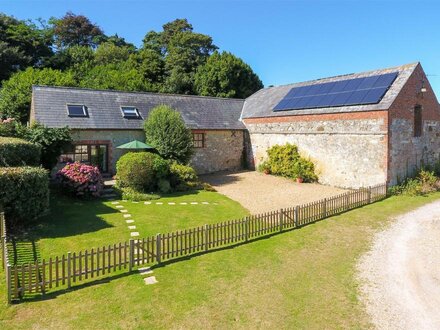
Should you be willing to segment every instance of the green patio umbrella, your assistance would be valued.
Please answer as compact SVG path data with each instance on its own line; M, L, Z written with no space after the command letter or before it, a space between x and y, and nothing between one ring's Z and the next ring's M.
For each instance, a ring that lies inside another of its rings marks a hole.
M155 148L147 144L137 140L133 140L133 141L127 143L119 146L117 147L118 149L133 150L151 150Z

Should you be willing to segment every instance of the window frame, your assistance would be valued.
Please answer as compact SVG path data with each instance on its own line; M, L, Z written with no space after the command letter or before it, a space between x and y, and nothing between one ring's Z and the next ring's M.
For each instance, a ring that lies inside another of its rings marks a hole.
M192 132L192 138L193 148L198 148L196 149L204 148L206 147L206 143L205 132ZM202 137L198 139L196 137Z
M88 113L87 108L84 104L77 104L69 103L67 104L66 105L67 115L70 117L88 117ZM82 107L83 113L81 114L71 114L69 110L70 105L71 106Z
M120 108L123 118L128 119L141 119L141 116L139 111L137 107L133 106L120 106ZM133 110L132 114L128 114L123 111L126 109L131 109Z
M413 136L417 138L417 137L421 137L423 134L423 109L421 105L416 105L413 110L414 111L413 116Z

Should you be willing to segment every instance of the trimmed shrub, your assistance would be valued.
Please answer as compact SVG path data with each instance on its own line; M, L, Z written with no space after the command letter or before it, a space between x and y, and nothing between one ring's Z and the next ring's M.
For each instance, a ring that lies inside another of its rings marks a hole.
M198 184L198 177L195 170L191 166L179 164L173 161L170 166L170 183L172 187L178 188L178 190L185 190L182 188L192 188Z
M402 183L392 187L389 189L389 193L395 195L406 195L413 196L429 194L429 193L440 190L440 179L436 175L434 171L424 169L420 169L414 178L408 178Z
M9 224L12 225L28 223L42 215L47 211L49 204L49 180L47 170L36 167L0 167L0 203L3 207Z
M152 110L144 124L144 128L146 135L146 141L150 144L155 147L159 154L164 158L168 160L173 160L183 164L186 164L190 159L193 153L192 137L191 130L187 128L179 112L175 111L170 107L165 105L161 105L156 107Z
M155 194L139 192L129 187L122 188L114 187L115 190L120 194L122 199L126 200L135 201L145 201L159 199L160 197L159 195Z
M122 156L118 161L116 165L117 171L117 183L120 188L124 188L129 187L139 192L150 192L156 190L159 179L167 176L168 172L168 163L162 159L159 155L147 152L131 152Z
M5 167L26 166L38 166L40 162L41 150L40 146L21 139L9 137L0 137L0 166Z
M63 190L75 196L86 198L94 197L98 197L101 195L103 188L103 180L100 172L98 168L93 166L87 165L77 162L73 163L69 163L56 174L56 180L60 183Z
M284 145L276 145L267 150L268 160L258 169L265 171L269 170L270 173L281 176L295 179L297 178L301 178L306 182L312 182L317 180L318 178L315 172L314 164L309 160L304 158L299 154L297 146L288 143Z

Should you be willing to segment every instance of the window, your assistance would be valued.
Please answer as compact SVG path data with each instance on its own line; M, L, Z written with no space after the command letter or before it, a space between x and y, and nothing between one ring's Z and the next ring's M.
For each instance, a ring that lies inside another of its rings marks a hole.
M422 111L422 107L418 105L414 107L414 137L418 137L422 136L423 128Z
M87 115L87 111L85 106L83 105L69 105L68 103L67 108L68 112L68 116L73 117L86 117Z
M64 154L61 155L59 159L60 163L76 162L75 161L91 165L98 166L100 170L104 173L108 171L108 145L104 144L80 144L72 146L70 150L66 150Z
M205 133L194 133L192 134L193 138L193 147L196 148L204 148L205 146Z
M123 117L129 119L137 119L141 118L137 108L130 106L124 106L120 108L123 114Z

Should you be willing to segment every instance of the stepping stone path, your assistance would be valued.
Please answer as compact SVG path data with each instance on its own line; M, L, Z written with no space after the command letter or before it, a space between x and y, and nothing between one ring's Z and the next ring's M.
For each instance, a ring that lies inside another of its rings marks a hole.
M151 277L144 278L144 283L147 285L155 284L158 283L158 282L155 277L156 276L149 276Z

